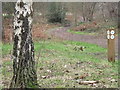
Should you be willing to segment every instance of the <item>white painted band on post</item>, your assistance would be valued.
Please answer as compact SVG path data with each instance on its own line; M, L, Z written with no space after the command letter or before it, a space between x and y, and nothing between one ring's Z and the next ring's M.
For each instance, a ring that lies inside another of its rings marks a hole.
M115 31L113 30L112 29L111 34L115 34Z
M110 39L110 35L107 35L107 39Z
M111 39L114 39L116 37L113 35L111 35Z
M110 34L110 31L108 29L107 34Z

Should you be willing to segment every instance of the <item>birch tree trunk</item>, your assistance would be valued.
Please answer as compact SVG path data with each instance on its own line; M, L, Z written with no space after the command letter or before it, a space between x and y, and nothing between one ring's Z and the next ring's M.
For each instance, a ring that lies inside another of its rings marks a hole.
M32 5L32 0L18 0L15 7L14 25L14 37L13 54L13 76L10 86L10 88L32 88L30 87L34 88L38 86L37 81L37 76L35 68L34 51L34 46L33 44L31 31L32 27L33 10Z

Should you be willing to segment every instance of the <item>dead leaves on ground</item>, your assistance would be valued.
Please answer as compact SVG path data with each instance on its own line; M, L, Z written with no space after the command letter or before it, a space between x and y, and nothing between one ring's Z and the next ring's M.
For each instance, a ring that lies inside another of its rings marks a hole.
M76 77L74 78L75 80L80 79L85 79L88 75L89 77L88 73L83 73L85 74L82 74L79 76L78 77L79 74L74 74L78 76Z

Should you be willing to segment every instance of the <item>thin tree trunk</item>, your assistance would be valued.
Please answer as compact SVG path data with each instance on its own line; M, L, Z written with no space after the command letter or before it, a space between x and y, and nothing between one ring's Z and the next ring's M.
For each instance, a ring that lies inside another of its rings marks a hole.
M97 2L93 2L91 6L90 7L88 19L87 21L92 21L93 20L93 16L96 3Z
M86 3L82 2L82 11L83 21L86 22L85 10L85 4Z
M74 11L74 21L76 27L77 25L77 13L78 12Z
M34 46L33 44L31 30L32 26L33 10L32 5L32 1L30 0L18 0L15 7L14 25L14 38L13 55L13 76L10 86L10 88L29 88L29 87L33 88L38 87L37 80L37 76L35 68L34 51Z

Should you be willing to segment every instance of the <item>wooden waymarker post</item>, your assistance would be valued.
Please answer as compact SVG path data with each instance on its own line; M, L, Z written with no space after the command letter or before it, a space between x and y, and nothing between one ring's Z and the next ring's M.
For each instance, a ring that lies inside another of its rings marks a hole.
M111 29L107 30L107 34L108 44L108 61L111 62L115 62L115 29L113 28L109 28Z

